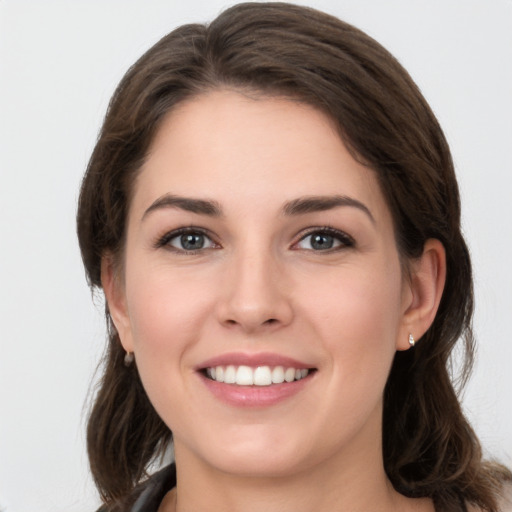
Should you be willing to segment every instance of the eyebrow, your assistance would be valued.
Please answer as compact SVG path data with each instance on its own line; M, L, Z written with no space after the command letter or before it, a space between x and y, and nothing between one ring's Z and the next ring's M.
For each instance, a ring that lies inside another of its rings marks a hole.
M165 194L154 201L145 211L142 217L143 221L149 213L159 209L172 208L176 208L197 214L210 216L214 217L218 217L222 216L222 210L219 204L215 201L185 197L169 194Z
M287 216L293 216L330 210L339 207L353 207L358 209L365 213L374 224L375 219L368 207L361 202L348 196L333 195L331 196L307 196L295 199L286 203L282 209L282 213ZM153 202L145 211L142 217L142 221L152 212L159 209L172 208L176 208L197 214L220 218L223 214L220 204L216 201L179 196L171 194L165 194Z
M307 196L293 200L285 204L283 208L283 213L286 215L299 215L330 210L339 207L353 207L358 209L365 213L373 223L375 223L375 219L368 207L361 202L348 196L334 195L332 196Z

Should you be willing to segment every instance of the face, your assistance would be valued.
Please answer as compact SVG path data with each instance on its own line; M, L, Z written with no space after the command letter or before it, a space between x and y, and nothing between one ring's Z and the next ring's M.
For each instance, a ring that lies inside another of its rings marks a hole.
M184 459L229 473L260 475L283 475L333 461L349 463L364 453L379 455L383 391L395 351L408 337L404 319L411 295L402 274L394 236L391 216L373 172L353 160L328 118L311 107L285 99L251 99L234 92L220 91L197 97L173 111L160 128L136 182L129 214L124 263L121 277L110 294L109 304L125 350L133 351L145 389L158 413L173 432L178 463Z

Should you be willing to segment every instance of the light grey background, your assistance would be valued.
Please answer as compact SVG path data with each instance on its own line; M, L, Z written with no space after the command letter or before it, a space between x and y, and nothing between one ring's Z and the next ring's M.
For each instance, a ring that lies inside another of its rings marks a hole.
M93 303L85 282L74 230L77 190L111 93L127 67L146 49L174 27L185 22L210 20L231 2L216 0L165 1L161 0L81 0L55 1L0 0L0 507L10 512L73 512L94 510L98 502L90 481L84 447L85 401L103 345L102 301ZM312 0L304 3L330 12L366 30L399 58L419 85L438 116L451 144L462 190L465 231L471 247L475 267L477 308L475 326L480 343L478 365L463 403L488 453L512 464L512 344L510 328L512 304L512 0Z

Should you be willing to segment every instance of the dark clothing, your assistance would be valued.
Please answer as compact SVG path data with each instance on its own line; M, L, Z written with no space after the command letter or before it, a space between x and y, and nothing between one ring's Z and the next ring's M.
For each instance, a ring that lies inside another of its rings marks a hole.
M158 509L166 493L176 486L176 469L175 464L171 464L154 474L147 480L136 487L131 496L131 504L125 508L115 510L123 510L123 512L157 512ZM102 507L96 512L107 512L107 507Z

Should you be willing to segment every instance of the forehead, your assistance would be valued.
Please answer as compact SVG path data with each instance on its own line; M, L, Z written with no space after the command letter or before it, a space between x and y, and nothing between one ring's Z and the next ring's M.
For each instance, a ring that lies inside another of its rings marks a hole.
M251 201L253 207L291 200L298 196L344 194L371 204L375 208L382 207L383 199L374 172L354 159L345 146L334 124L325 114L306 104L284 98L250 97L231 91L216 91L193 98L181 104L164 119L152 143L145 163L136 181L133 208L142 208L164 193L210 198L221 202L246 204Z

